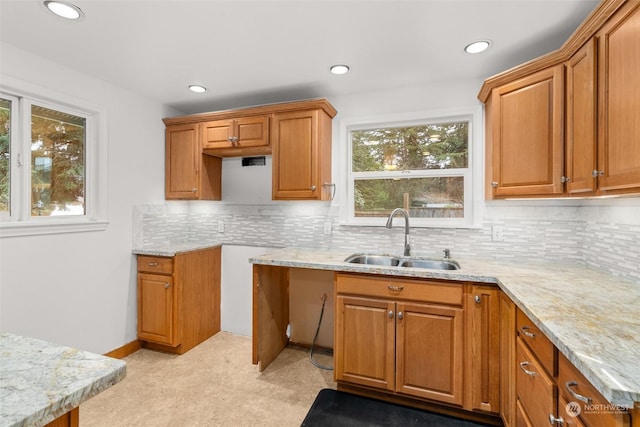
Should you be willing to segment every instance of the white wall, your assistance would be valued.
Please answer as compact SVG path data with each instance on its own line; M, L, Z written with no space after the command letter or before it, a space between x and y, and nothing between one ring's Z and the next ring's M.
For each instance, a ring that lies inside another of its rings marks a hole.
M99 353L105 353L136 339L136 298L135 263L132 254L132 205L163 202L164 196L164 126L160 118L180 114L164 108L158 103L121 89L106 82L84 75L3 43L0 52L0 82L6 77L42 87L44 91L53 91L103 107L108 113L108 224L107 231L40 236L4 238L0 240L0 330L48 340Z

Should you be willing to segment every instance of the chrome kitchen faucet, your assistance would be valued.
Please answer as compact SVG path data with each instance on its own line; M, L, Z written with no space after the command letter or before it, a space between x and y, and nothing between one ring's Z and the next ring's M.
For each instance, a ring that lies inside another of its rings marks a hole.
M392 222L395 215L399 213L403 215L405 219L405 233L404 252L404 256L410 256L410 234L409 215L408 211L402 208L397 208L392 211L387 220L386 228L391 229L392 227Z

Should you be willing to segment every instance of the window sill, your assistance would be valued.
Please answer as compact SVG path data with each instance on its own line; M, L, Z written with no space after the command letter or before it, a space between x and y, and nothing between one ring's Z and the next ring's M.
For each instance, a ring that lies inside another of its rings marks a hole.
M40 222L36 221L24 222L12 222L0 223L0 238L26 236L83 232L102 231L106 230L109 222L105 220L91 220L83 219L81 220L63 220Z

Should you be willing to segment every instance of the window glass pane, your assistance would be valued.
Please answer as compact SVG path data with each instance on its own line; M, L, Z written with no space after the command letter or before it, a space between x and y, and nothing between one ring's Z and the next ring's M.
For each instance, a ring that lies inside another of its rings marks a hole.
M31 172L32 216L77 215L85 215L85 147L86 119L69 114L33 105L31 111Z
M460 168L466 168L468 163L468 122L458 122L417 126L382 128L355 131L351 131L352 155L352 171L357 172L439 169Z
M11 101L0 98L0 212L8 212L10 208L10 157L11 113Z
M354 211L356 217L387 217L394 208L405 207L405 193L407 198L411 217L426 218L464 218L464 177L443 177L392 179L378 179L356 180L354 184Z

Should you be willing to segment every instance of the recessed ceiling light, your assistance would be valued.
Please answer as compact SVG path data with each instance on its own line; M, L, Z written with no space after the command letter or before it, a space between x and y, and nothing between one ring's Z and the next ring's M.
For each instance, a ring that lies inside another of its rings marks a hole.
M350 70L350 66L341 64L337 64L330 67L330 71L334 74L338 75L342 75L348 73Z
M80 8L73 4L61 1L44 1L44 4L47 9L58 16L66 19L75 20L79 19L83 14Z
M203 93L207 91L207 88L203 86L199 85L188 85L189 89L193 92L199 93Z
M482 52L489 48L491 44L490 41L486 40L479 40L471 43L467 45L464 49L466 52L471 54L478 53Z

